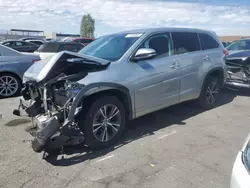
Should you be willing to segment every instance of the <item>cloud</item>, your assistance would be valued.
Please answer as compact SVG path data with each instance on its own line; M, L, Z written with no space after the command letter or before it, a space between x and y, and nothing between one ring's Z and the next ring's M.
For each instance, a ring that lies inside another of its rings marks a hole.
M52 31L73 32L78 32L82 14L90 13L95 18L97 22L122 30L150 27L195 27L213 30L220 34L245 34L249 35L250 25L250 14L249 7L244 6L220 5L209 5L201 3L182 3L174 1L157 1L141 0L134 2L130 0L125 1L119 0L63 0L39 0L0 0L0 10L1 14L0 18L1 28L15 28L36 29L40 29Z

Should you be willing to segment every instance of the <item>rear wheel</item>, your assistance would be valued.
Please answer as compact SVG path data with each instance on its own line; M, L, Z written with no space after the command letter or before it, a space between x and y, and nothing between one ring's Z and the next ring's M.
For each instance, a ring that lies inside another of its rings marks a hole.
M7 73L2 73L4 74L0 74L0 97L11 97L16 96L20 93L22 85L22 83L19 77L13 74Z
M124 130L126 121L124 105L122 103L117 97L113 96L105 96L99 98L92 102L88 110L81 112L83 113L79 121L79 126L83 132L85 138L85 142L87 146L94 149L98 149L108 147L116 143L116 142L121 136Z
M200 105L202 108L207 110L208 109L214 108L217 104L218 103L218 99L220 91L220 83L218 78L211 76L209 76L205 81L204 86L201 92L200 96L198 100Z

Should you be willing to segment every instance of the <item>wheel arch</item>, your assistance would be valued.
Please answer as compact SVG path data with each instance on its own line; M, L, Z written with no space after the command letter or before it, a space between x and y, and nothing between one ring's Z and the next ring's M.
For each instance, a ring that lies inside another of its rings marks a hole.
M122 85L113 83L106 83L102 82L104 83L96 83L90 84L84 87L77 95L73 103L67 119L70 122L74 120L76 108L81 104L84 108L85 104L88 108L89 102L100 96L107 95L116 96L124 105L128 119L133 119L134 115L133 112L134 114L133 106L130 94L129 89Z
M206 75L203 80L202 85L202 89L203 89L205 81L209 76L213 76L219 78L220 83L221 87L224 85L224 80L225 80L224 76L225 78L224 69L221 67L218 67L211 69Z
M22 82L22 79L20 75L12 71L9 71L5 70L7 71L0 71L0 75L6 74L10 74L15 76L18 77Z

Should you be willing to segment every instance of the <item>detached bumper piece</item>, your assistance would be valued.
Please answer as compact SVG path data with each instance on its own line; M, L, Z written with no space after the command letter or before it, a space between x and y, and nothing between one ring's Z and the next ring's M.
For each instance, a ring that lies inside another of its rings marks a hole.
M20 98L19 106L18 109L14 109L13 111L13 115L20 116L36 117L38 114L42 113L41 104L42 106L42 101L38 100L35 101L31 104L24 104L24 102L22 98Z
M229 79L226 81L226 85L229 86L240 88L246 88L250 89L250 81L246 81L237 79Z
M51 137L59 130L61 126L57 119L54 117L48 117L50 118L43 120L45 121L39 121L39 119L36 119L37 127L41 128L36 132L36 136L34 140L32 142L32 147L35 152L39 152L43 151L46 147Z

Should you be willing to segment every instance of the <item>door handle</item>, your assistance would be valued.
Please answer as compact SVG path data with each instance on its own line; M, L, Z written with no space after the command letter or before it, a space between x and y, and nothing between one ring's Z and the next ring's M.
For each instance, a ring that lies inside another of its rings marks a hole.
M207 55L202 59L205 61L209 61L210 59L211 58Z

